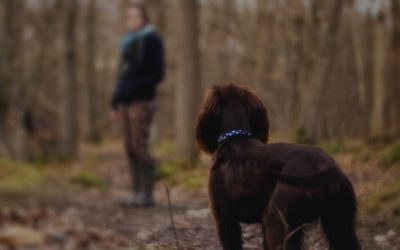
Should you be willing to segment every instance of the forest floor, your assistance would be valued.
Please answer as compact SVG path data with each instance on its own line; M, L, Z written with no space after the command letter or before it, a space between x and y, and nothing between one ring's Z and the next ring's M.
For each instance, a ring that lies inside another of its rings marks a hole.
M157 204L155 208L141 209L124 209L119 206L119 201L129 196L129 180L124 154L120 147L112 146L103 146L86 150L85 159L75 163L49 168L38 167L39 174L24 171L23 177L14 178L15 172L6 167L0 173L0 249L72 249L177 249L169 215L168 201L164 185L157 183L155 193ZM396 215L397 207L380 207L376 203L396 200L400 190L392 191L392 184L399 180L397 172L381 170L373 160L361 161L346 153L340 153L334 156L355 184L356 191L361 204L358 231L364 249L379 250L391 250L400 249L400 229ZM202 167L193 174L191 170L179 180L171 176L175 173L164 173L166 180L171 186L171 199L173 206L173 214L179 242L181 249L204 249L215 250L220 249L214 225L208 209L206 184L207 167ZM245 249L261 249L260 227L254 226L244 226L243 235L245 242ZM307 233L307 249L321 250L326 248L322 235L317 226ZM28 166L18 166L23 169Z

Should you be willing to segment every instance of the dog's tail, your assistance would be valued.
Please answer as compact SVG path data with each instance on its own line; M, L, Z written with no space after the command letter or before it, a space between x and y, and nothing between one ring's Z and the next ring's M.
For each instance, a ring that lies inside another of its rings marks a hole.
M290 175L277 172L271 169L267 169L268 173L276 177L278 181L292 185L303 187L309 187L322 186L326 185L330 183L331 184L332 179L342 176L340 169L335 166L331 166L329 167L309 174L299 175Z

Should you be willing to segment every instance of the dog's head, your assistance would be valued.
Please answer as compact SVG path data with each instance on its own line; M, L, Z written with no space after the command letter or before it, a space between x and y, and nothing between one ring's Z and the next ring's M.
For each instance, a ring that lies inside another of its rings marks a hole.
M263 142L267 142L268 138L269 124L267 110L258 97L247 88L231 84L221 86L216 86L210 89L203 102L197 120L196 139L200 149L207 153L212 154L216 149L218 145L218 138L220 134L233 129L241 129L251 132L253 138L256 138Z

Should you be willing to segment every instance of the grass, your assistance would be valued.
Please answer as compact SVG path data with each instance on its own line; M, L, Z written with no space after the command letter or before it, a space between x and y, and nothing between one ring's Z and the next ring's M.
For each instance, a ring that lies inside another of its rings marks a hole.
M359 180L354 182L358 195L360 215L364 217L385 218L389 217L400 222L400 174L400 158L400 141L392 144L380 145L372 145L366 144L361 140L330 140L319 143L327 152L335 157L345 170L350 172ZM102 191L108 189L105 181L97 175L99 166L104 160L103 154L107 154L111 151L120 153L124 151L114 144L106 143L99 148L95 147L85 148L84 153L79 160L70 162L50 162L40 166L36 164L17 163L0 158L0 192L47 190L51 190L58 187L65 188L73 188L94 189ZM209 165L206 159L193 164L177 160L174 156L174 143L170 141L164 141L156 144L154 150L161 164L158 170L158 176L171 186L175 186L187 191L199 191L204 192L207 186ZM377 163L381 168L376 168Z
M161 179L165 181L172 186L178 186L184 189L189 191L198 190L206 187L208 178L208 168L203 165L201 161L195 162L187 162L183 161L178 158L174 157L175 145L173 141L169 140L165 140L158 143L154 146L154 150L156 155L158 159L161 159L161 163L158 169L157 176Z
M335 155L344 152L345 152L348 150L343 143L339 140L331 140L329 141L323 142L322 141L321 146L328 154Z
M0 159L0 190L6 192L21 191L34 189L39 188L43 185L48 174L44 168L38 166L25 163L18 163L8 160L4 159Z
M75 161L57 161L53 160L44 162L33 161L32 163L24 162L19 162L0 158L0 192L8 193L14 193L27 191L31 191L40 193L44 190L65 189L71 187L94 188L103 191L107 188L105 184L99 177L92 173L96 172L95 168L100 160L96 154L88 153L83 157Z
M158 177L166 181L169 185L174 186L178 186L183 188L187 190L197 190L205 187L207 182L208 169L206 167L199 165L192 167L188 167L188 165L182 162L172 161L168 161L163 163L162 163L158 169Z
M381 183L381 185L377 186L376 191L369 194L364 198L362 203L361 209L365 212L367 216L377 216L387 218L393 218L399 222L400 218L400 180L394 181Z
M82 172L78 174L70 177L69 179L70 183L86 188L93 188L97 189L101 191L105 191L107 188L105 184L101 179L94 175L88 172Z
M389 149L384 152L380 158L379 162L381 166L386 167L390 167L397 164L400 164L400 143L398 144L396 144L389 147Z

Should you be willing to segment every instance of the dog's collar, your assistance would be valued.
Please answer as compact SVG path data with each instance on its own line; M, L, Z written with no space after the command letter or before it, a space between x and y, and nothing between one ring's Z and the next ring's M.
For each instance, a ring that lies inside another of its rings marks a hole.
M249 136L253 135L251 134L252 133L241 129L236 129L225 132L218 137L218 143L220 143L225 140L232 137L240 135Z

